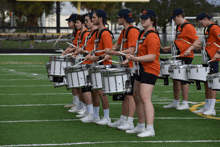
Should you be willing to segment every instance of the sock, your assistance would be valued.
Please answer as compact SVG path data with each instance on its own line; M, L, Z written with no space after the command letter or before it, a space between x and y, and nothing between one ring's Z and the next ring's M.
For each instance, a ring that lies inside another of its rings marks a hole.
M99 106L97 107L93 107L93 117L95 118L99 117Z
M87 105L87 110L88 108L87 112L91 114L93 113L93 105L91 104L89 105Z
M81 101L80 100L77 106L78 109L82 109L83 107L83 102Z
M204 108L207 110L209 107L209 98L208 100L206 97L205 102Z
M183 100L183 102L182 103L186 105L187 103L188 105L188 101Z
M209 107L210 109L214 109L215 105L216 99L210 99L210 103Z
M121 119L126 121L127 117L128 116L125 116L121 115L120 118Z
M73 103L77 105L79 103L79 99L77 95L73 95Z
M128 117L127 121L128 123L132 123L133 125L133 117Z
M153 125L147 125L147 129L150 131L154 131Z
M179 104L179 100L175 100L174 98L173 103L177 105Z
M104 113L104 117L107 118L109 118L109 109L103 109Z
M145 123L138 123L138 128L145 128Z

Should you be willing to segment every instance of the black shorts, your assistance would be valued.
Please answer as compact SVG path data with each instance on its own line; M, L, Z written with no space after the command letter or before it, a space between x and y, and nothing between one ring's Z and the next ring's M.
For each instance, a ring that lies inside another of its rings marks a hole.
M219 71L219 61L214 61L216 62L211 62L209 63L211 67L211 74L218 73Z
M133 95L134 80L136 78L133 76L131 76L131 83L132 87L131 92L127 93L124 94L126 95Z
M86 86L88 87L81 88L82 92L82 93L91 92L92 92L92 87L90 86Z
M141 83L150 84L151 85L155 85L156 81L158 77L159 76L157 76L153 74L142 71L140 71L140 75L137 75L135 76L135 80L139 81Z
M183 57L179 57L175 59L180 60L182 61L182 64L191 64L193 60L193 58Z

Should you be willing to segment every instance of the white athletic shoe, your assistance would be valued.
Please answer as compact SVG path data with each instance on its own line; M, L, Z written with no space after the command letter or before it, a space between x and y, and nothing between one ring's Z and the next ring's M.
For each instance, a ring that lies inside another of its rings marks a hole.
M199 113L200 114L208 110L209 109L207 109L204 107L202 107L202 108L196 111L193 111L193 113Z
M117 127L117 129L122 130L130 130L134 128L134 124L132 123L130 123L126 122L126 123Z
M216 115L216 113L215 109L208 109L208 110L203 112L202 114L205 115Z
M179 107L179 104L176 104L172 102L173 103L171 103L168 105L163 106L163 108L175 108Z
M145 131L137 135L139 137L154 137L155 135L155 131L149 131L147 128Z
M67 111L71 113L76 113L80 111L82 111L82 109L78 109L77 107L74 107L74 109L71 109Z
M76 106L76 104L72 102L73 103L70 103L64 106L66 108L68 108Z
M96 124L101 125L106 125L112 121L110 120L112 119L103 117L100 121L96 122Z
M79 109L81 110L76 113L80 115L81 115L85 113L86 111L86 109L84 107L83 109Z
M126 120L122 119L120 119L112 123L110 122L108 125L108 126L113 127L117 127L125 124L126 122Z
M182 104L177 107L176 109L179 110L189 110L189 105L187 104L182 103Z
M80 118L88 116L89 114L86 110L84 113L80 115L77 115L75 116Z
M126 133L130 134L137 133L137 134L141 133L145 131L145 127L140 127L140 128L137 126L131 130L126 130Z
M82 122L87 123L93 122L93 115L94 114L90 113L88 115L80 119Z

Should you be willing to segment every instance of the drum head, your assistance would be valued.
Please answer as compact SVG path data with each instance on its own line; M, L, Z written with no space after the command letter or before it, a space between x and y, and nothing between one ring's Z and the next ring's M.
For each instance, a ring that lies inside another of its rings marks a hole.
M160 61L168 61L169 60L168 56L167 58L160 58Z

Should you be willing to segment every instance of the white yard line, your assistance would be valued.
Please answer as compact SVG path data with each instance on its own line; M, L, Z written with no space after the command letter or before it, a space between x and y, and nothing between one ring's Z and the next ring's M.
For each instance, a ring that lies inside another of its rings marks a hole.
M162 144L160 143L207 143L220 142L220 140L167 140L161 141L157 140L159 141L108 141L92 142L84 142L68 143L58 143L54 144L56 143L50 144L25 144L9 145L3 145L0 147L11 147L28 146L65 146L78 145L101 144L108 144L125 143L154 143L154 144L158 143Z
M73 93L35 93L33 94L0 94L1 95L70 95Z
M0 87L51 87L49 86L54 87L54 85L53 85L1 85Z

